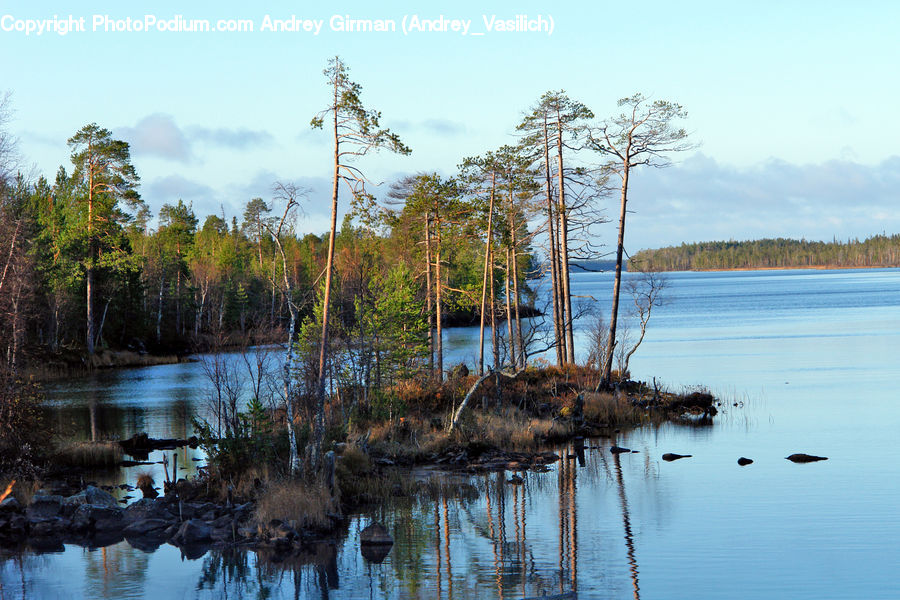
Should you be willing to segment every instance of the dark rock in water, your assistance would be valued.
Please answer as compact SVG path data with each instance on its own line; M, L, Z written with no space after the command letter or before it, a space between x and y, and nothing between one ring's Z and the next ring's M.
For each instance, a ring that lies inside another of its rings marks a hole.
M14 497L10 496L3 500L0 504L0 513L20 512L22 508L18 500Z
M124 522L124 510L116 505L112 507L83 504L77 508L72 516L72 527L75 531L92 532L102 532L120 530Z
M674 453L666 453L662 455L662 459L669 462L681 459L686 458L692 457L692 455L682 455Z
M178 545L189 546L211 541L212 528L203 521L196 519L191 519L183 523L173 537L173 541Z
M38 493L32 499L30 504L26 509L26 517L31 522L35 522L60 516L62 509L63 497L56 495L47 495Z
M360 541L361 545L390 545L395 542L384 526L377 522L373 522L361 531L360 536Z
M73 513L79 506L87 504L100 507L117 507L117 500L108 492L93 486L89 485L84 490L63 500L64 510L69 507Z
M818 456L801 453L795 453L785 458L795 463L804 463L815 462L819 461L828 460L827 457Z
M172 522L162 519L148 518L136 521L130 524L123 529L123 534L127 537L136 536L144 536L156 532L161 534L164 530L170 526Z
M31 524L30 531L30 535L34 537L45 537L58 534L64 529L67 523L64 519L58 517L36 522Z
M610 447L610 452L613 454L627 453L631 452L631 450L627 448L619 447L614 445Z
M740 457L737 461L737 463L741 466L746 466L753 463L753 460L745 457Z
M524 483L524 479L521 476L517 475L513 475L508 481L508 483L515 485L520 485Z
M155 531L145 535L135 536L126 536L125 539L129 545L148 554L154 552L162 546L166 539L162 531Z
M388 555L392 548L392 544L371 544L367 545L361 545L361 553L364 559L369 562L375 564L381 564Z

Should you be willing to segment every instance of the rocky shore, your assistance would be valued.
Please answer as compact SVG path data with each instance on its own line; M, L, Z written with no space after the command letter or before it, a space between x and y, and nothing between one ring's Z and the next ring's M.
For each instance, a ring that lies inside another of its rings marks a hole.
M183 480L176 488L160 498L143 498L126 507L121 507L113 495L102 489L90 485L80 492L67 496L56 493L53 489L39 490L25 506L12 496L0 503L0 545L9 548L48 552L62 551L64 544L74 544L86 547L103 547L125 540L132 546L149 553L166 543L179 547L186 557L200 557L212 547L241 546L251 548L267 548L282 552L297 550L333 531L345 521L340 515L329 515L333 527L326 531L296 530L287 523L275 520L262 526L253 522L254 506L253 502L216 504L208 501L188 501L179 495L178 488L186 489Z

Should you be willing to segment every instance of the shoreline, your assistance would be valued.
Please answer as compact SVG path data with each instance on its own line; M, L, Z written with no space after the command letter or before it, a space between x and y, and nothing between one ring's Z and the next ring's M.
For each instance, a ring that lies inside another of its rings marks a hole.
M881 269L895 269L900 268L900 265L849 266L820 265L810 265L806 266L763 267L747 267L719 268L701 269L697 268L684 270L679 272L727 272L766 271L814 270L858 270ZM680 270L659 271L662 272L678 272Z

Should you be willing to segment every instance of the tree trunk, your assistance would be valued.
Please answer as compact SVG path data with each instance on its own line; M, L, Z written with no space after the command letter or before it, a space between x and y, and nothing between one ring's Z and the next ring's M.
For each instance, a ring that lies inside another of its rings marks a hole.
M162 275L160 279L158 295L158 305L156 325L156 341L159 345L161 338L161 328L163 305L164 283L164 278Z
M628 159L624 161L621 192L621 203L616 258L616 266L614 282L613 300L611 312L606 363L603 373L602 383L608 387L611 379L612 364L615 345L621 279L624 245L624 234L626 218L627 195L630 166ZM628 151L630 152L630 145Z
M325 420L325 394L329 328L328 324L336 232L336 228L340 175L338 124L337 108L338 104L337 87L335 87L334 100L334 162L331 223L328 254L327 254L325 288L323 302L323 314L318 376L317 402L314 426L313 447L313 468L318 468L318 460L324 438Z
M90 357L94 354L93 297L93 291L94 277L93 266L94 246L92 220L93 220L93 180L94 176L93 165L89 167L88 196L88 218L87 222L88 238L88 264L86 268L86 336L87 352Z
M492 273L493 269L490 268L490 258L492 242L492 223L494 200L494 190L495 180L494 173L492 170L492 184L489 205L488 225L485 248L485 255L480 313L479 346L479 363L478 372L480 376L484 371L484 335L485 331L486 307L488 281L489 275L492 279Z
M496 299L493 275L490 279L490 305L491 327L492 348L494 371L500 370L500 361L498 337L498 329L496 321ZM494 262L493 247L490 248L490 261L492 274L494 269Z
M428 369L432 379L434 375L434 354L435 350L434 335L434 318L432 298L433 285L432 280L431 232L431 220L430 213L426 212L425 217L425 242L426 264L426 309L428 325Z
M559 282L557 248L555 230L555 221L553 208L552 185L549 156L549 141L546 117L544 117L544 151L548 223L548 228L550 252L553 319L554 325L555 345L558 365L562 365L565 359L564 350L564 337L560 312Z
M511 304L511 296L510 283L511 271L510 250L508 246L506 249L506 272L504 284L505 288L507 331L508 329L508 339L510 366L515 367L517 361L513 328L513 324Z
M568 217L565 196L565 185L562 138L563 134L561 119L557 108L557 140L559 201L560 240L561 254L561 274L564 309L567 318L564 323L566 339L566 361L573 364L575 362L574 355L574 338L573 334L574 320L571 302L568 243Z
M441 259L442 240L440 222L438 222L437 227L436 263L435 267L436 271L436 354L436 366L439 381L443 381L443 355L442 332L442 290Z
M86 323L87 331L86 336L87 352L90 357L94 354L94 329L93 324L94 320L93 309L93 298L94 270L89 266L86 270Z

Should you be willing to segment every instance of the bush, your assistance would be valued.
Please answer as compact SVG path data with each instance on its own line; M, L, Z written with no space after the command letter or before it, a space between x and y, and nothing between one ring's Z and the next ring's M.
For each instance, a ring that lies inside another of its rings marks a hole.
M218 476L224 479L232 479L238 477L251 468L258 470L270 466L282 471L285 470L288 442L286 433L283 428L276 428L270 415L258 400L254 399L248 405L246 411L237 413L235 426L226 430L224 437L218 438L214 435L211 425L204 420L194 418L193 425L197 433L199 446L209 455L210 464Z
M41 407L42 396L36 384L19 380L9 371L0 367L0 475L22 478L34 478L44 457L40 455L40 449L46 448L49 441L50 434L44 423Z

